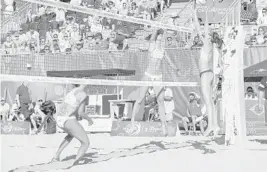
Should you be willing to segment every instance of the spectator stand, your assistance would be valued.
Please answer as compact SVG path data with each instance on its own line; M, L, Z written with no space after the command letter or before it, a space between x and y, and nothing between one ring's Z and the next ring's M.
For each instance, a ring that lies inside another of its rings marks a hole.
M176 30L182 32L192 32L192 29L184 27L178 27L173 25L163 24L159 22L152 21L141 19L136 18L128 16L122 15L115 13L103 11L100 11L96 9L85 8L85 7L78 5L73 5L65 3L60 2L35 0L27 0L28 2L40 4L53 7L60 8L58 7L63 8L67 10L79 12L87 14L95 15L99 16L106 17L128 22L135 23L143 25L150 25L151 27L155 27L165 29Z
M267 46L267 25L258 25L256 26L252 26L248 29L245 41L245 45L249 47L256 46L256 47L261 46Z
M37 9L32 11L37 11L28 17L27 22L22 24L19 30L14 30L5 35L8 41L2 40L6 45L2 46L2 49L9 49L4 52L4 54L21 54L40 53L44 54L51 53L80 51L101 50L106 50L115 51L127 48L130 49L137 49L143 46L142 43L145 38L151 34L151 29L145 29L142 25L113 19L94 16L76 12L67 11L63 9L57 9L49 8L40 4ZM166 36L166 42L171 43L167 39L172 39L173 43L165 45L168 48L190 47L190 40L192 37L190 32L179 32L168 31L174 37ZM30 30L38 31L30 34ZM115 33L115 37L112 39L112 33Z
M241 13L241 21L243 25L267 25L267 5L266 1L262 0L242 0Z

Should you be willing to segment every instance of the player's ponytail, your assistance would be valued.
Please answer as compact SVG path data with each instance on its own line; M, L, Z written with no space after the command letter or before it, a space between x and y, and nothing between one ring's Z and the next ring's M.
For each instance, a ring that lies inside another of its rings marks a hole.
M50 101L45 101L41 106L40 108L42 112L46 115L52 115L56 113L56 107L54 103L55 102L48 100Z

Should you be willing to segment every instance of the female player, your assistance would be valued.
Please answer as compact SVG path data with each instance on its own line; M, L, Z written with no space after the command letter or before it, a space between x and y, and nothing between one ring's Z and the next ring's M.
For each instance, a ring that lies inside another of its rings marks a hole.
M78 164L82 157L83 157L89 146L89 140L85 131L78 121L77 122L78 115L88 121L89 126L93 124L93 122L85 113L85 102L87 95L87 91L88 87L86 85L82 85L75 88L67 94L63 102L63 103L57 111L57 125L67 133L67 135L61 143L57 152L52 160L52 162L61 160L60 159L60 155L66 146L70 143L73 138L75 138L81 142L81 146L78 151L77 155L72 165L73 166Z
M164 31L161 29L157 30L155 30L150 37L150 43L148 49L149 55L149 59L148 66L146 69L145 75L142 79L142 80L147 81L162 81L162 75L161 64L163 59L167 61L167 62L170 66L171 67L179 73L179 69L176 69L176 66L172 63L170 59L165 52L164 48L165 44L164 39L164 35L163 37ZM164 97L164 91L163 87L154 87L155 92L157 97L158 107L159 116L162 124L162 130L164 135L166 135L166 122L165 118ZM145 97L147 90L148 92L149 86L144 86L146 87L140 87L138 93L138 98L137 98L133 109L131 121L132 121L132 130L134 130L134 125L135 117L138 112L140 108L140 106Z
M212 132L215 137L218 133L220 128L218 127L216 114L215 109L212 98L213 96L213 78L214 80L213 66L209 66L213 60L213 44L215 43L219 43L219 42L215 33L211 35L209 33L208 23L208 19L207 10L206 12L206 16L204 32L203 45L201 49L200 57L199 62L199 66L201 82L201 89L203 97L207 110L207 115L209 122L208 128L206 130L204 134L206 136L210 135ZM199 35L202 35L200 30L200 26L198 20L196 10L193 11L194 17L194 23L196 28Z

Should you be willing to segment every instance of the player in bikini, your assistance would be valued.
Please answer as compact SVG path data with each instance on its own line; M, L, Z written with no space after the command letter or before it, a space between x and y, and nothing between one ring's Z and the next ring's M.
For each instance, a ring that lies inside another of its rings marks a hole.
M85 99L86 101L88 87L86 85L82 85L72 89L66 96L62 104L58 110L57 111L57 120L56 118L57 125L67 133L67 135L64 139L60 145L58 150L51 162L60 161L60 156L62 152L65 148L72 140L74 138L75 138L81 142L81 145L79 149L76 157L72 165L72 166L77 165L86 152L89 146L89 140L86 133L84 129L81 125L77 120L78 116L82 118L87 120L89 126L93 124L93 122L85 113Z
M144 81L162 81L162 75L161 64L163 59L167 61L167 62L175 71L179 72L179 69L176 69L176 66L172 63L170 59L165 52L164 48L165 44L164 39L164 31L161 29L157 30L155 30L150 37L150 43L148 48L142 49L143 50L148 49L149 54L149 58L148 67L146 68L145 75L142 79ZM162 86L158 86L153 88L157 97L158 107L159 116L162 124L162 131L165 136L167 135L166 121L165 117L164 96L164 90ZM145 97L146 93L150 87L148 86L143 86L145 87L140 87L138 93L138 98L137 98L133 108L132 117L131 119L132 123L132 129L134 132L134 125L135 117L138 112L140 108L140 106L143 101Z
M201 89L203 97L207 110L207 115L209 122L209 123L208 127L203 135L208 136L213 133L213 136L216 137L220 129L218 126L217 118L215 109L213 101L213 89L214 75L213 70L211 65L210 67L210 63L213 59L213 54L214 46L215 44L216 48L223 46L218 44L222 44L221 41L216 33L209 34L208 21L208 16L206 11L205 29L204 27L205 34L203 39L202 37L202 39L204 44L201 50L199 62L200 78L201 82ZM194 21L195 27L199 35L202 35L200 29L200 23L199 25L196 9L193 11L194 17Z

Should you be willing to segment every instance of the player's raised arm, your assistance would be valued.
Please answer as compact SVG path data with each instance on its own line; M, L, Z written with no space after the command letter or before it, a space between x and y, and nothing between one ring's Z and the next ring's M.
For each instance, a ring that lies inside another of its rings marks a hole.
M201 37L202 34L201 33L200 25L198 19L196 11L197 10L192 8L191 11L193 15L193 21L194 27L196 31L199 35Z
M206 10L205 17L205 21L204 30L205 40L209 39L208 38L209 32L209 27L208 22L209 24L208 19L208 13Z

